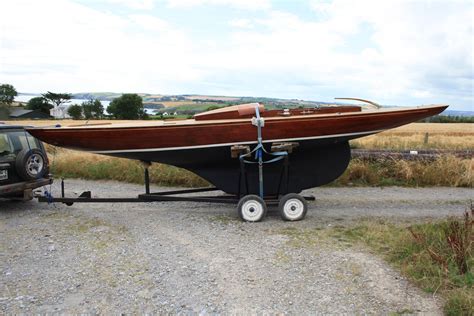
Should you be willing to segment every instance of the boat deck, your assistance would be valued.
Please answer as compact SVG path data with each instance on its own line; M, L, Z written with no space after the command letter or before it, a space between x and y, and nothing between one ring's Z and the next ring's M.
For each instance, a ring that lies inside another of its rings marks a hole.
M153 120L138 120L116 123L115 121L95 123L94 121L82 124L71 124L60 126L37 127L39 128L62 129L74 129L109 128L125 128L148 127L177 126L175 125L184 126L209 125L248 122L253 115L244 115L244 117L236 118L196 119L175 119ZM426 108L427 109L444 106L445 105L422 105L424 106L410 107L385 108L377 109L362 109L358 111L351 110L347 111L334 111L322 113L316 109L291 109L289 115L285 114L283 110L271 110L262 112L262 117L267 121L291 120L335 117L348 116L353 116L390 113L394 113Z

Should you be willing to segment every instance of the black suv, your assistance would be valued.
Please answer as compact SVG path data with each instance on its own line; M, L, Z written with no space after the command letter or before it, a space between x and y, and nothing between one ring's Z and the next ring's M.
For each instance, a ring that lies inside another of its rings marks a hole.
M0 198L30 200L33 196L32 190L39 187L52 183L49 173L48 159L43 144L38 140L26 132L22 126L5 125L0 123Z

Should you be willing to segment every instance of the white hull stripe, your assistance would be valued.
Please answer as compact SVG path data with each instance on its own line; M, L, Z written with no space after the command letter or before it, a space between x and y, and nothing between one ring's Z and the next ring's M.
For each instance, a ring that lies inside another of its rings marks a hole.
M238 145L257 144L257 141L249 141L245 142L224 143L214 144L210 144L193 146L173 147L156 148L136 149L107 150L105 151L88 151L92 153L103 154L123 153L146 152L167 151L182 150L195 149L215 147L225 147L229 146ZM336 138L350 136L363 135L367 135L376 133L384 131L386 129L380 129L382 130L377 130L362 132L340 134L336 134L319 136L292 138L278 139L264 140L263 143L282 142L292 141L309 140L319 139Z

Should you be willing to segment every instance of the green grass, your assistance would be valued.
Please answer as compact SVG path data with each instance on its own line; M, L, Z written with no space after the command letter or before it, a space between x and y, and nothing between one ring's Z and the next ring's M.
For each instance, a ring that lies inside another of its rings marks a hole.
M355 242L361 242L367 245L377 253L385 257L387 261L398 267L401 271L425 291L431 293L439 293L446 298L445 313L449 315L474 315L474 289L473 251L472 214L468 225L462 220L452 218L444 221L414 225L407 228L385 223L367 223L348 229L334 230L334 237ZM457 261L457 256L456 252L448 240L453 226L468 229L468 244L464 257L467 270L463 272Z
M225 214L217 214L219 215L215 215L210 218L210 221L217 223L220 223L224 225L227 225L232 223L236 220L232 217Z
M222 107L227 106L226 104L210 103L200 103L198 104L185 104L177 106L171 106L164 108L158 109L158 113L170 112L187 113L189 114L194 113L198 113L202 112L207 111L209 107Z
M386 222L381 220L366 220L350 227L338 226L328 229L300 229L289 227L278 232L289 237L288 245L295 247L311 247L324 245L324 242L341 247L351 247L355 245L364 245L398 269L408 278L428 293L438 293L445 299L444 312L448 315L474 315L474 261L473 254L474 232L474 210L464 216L464 218L450 218L442 221L430 222L408 226Z

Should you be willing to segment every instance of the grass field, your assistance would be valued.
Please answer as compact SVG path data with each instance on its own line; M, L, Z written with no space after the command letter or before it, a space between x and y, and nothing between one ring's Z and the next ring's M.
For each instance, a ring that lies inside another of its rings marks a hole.
M326 229L317 228L315 229L301 228L297 226L288 226L279 232L289 237L289 244L296 248L311 247L324 241L339 244L343 247L366 247L368 251L383 258L426 292L437 294L444 298L444 311L446 315L474 315L474 222L472 206L468 206L464 217L455 217L444 220L431 221L417 224L411 224L393 223L385 220L365 219L346 225L342 224Z
M414 123L366 137L351 141L351 145L356 148L375 149L412 150L429 149L474 150L474 124L464 123Z
M222 101L238 101L242 98L237 97L233 97L217 96L210 96L194 95L190 95L185 98L192 100L203 100Z
M374 162L353 159L344 174L330 185L343 186L390 186L394 185L405 186L435 186L474 187L474 159L462 159L451 156L446 156L434 161L406 161L402 160ZM122 159L74 151L48 146L48 150L53 173L57 176L69 178L100 179L107 179L137 183L143 183L143 168L140 162L126 159ZM186 170L162 164L154 163L150 169L151 182L161 185L194 187L209 185L206 181Z
M347 169L342 176L337 179L332 185L336 185L345 186L349 185L362 186L410 186L414 187L423 186L474 187L474 159L465 159L457 158L451 155L445 155L433 161L419 160L408 161L406 160L392 160L370 161L358 159L352 159Z
M189 106L196 105L196 103L190 100L185 100L187 101L161 101L157 103L163 104L166 107L180 107L184 105Z
M48 145L47 149L52 172L56 177L89 179L96 180L105 179L121 181L133 183L144 183L144 171L143 166L140 162L132 160L116 158L64 149ZM163 186L179 186L192 187L207 186L208 183L191 172L178 168L172 166L154 163L149 169L151 182Z
M451 156L446 156L433 161L421 161L389 160L373 162L353 159L344 174L330 185L339 186L410 186L414 187L425 186L474 187L474 159L462 159ZM131 160L110 157L69 150L48 146L48 154L50 161L52 173L57 177L92 179L95 180L106 179L136 183L143 183L143 167L140 162ZM167 165L155 163L150 168L151 181L156 184L166 186L176 186L195 187L209 185L206 181L186 170Z

